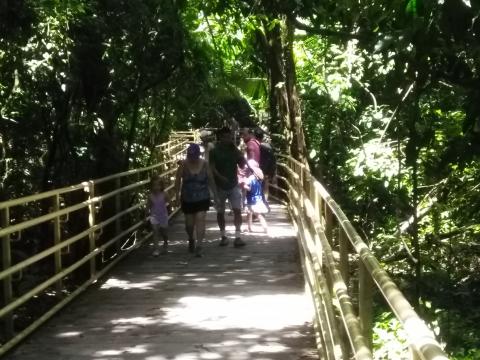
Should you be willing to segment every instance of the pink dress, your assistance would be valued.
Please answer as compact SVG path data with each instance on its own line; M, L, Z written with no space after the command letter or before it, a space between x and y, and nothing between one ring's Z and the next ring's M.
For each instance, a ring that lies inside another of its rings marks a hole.
M150 193L150 201L151 205L150 212L150 221L152 225L158 225L161 227L168 227L168 213L165 198L165 194L162 192L158 194Z

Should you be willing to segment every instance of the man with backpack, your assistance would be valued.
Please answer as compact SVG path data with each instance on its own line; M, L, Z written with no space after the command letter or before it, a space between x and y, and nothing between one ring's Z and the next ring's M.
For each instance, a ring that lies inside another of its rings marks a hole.
M243 140L246 147L246 154L247 160L251 160L252 159L256 161L258 164L260 161L260 141L256 138L254 134L254 130L250 128L245 128L242 132L241 136Z
M274 151L272 147L268 142L264 142L264 131L260 128L256 128L254 131L254 138L258 141L259 145L259 149L260 157L259 161L260 167L263 172L264 176L263 185L263 192L266 200L268 201L269 189L270 183L274 178L276 174L276 168L277 164L276 157Z
M235 234L234 247L245 247L245 243L240 237L242 221L241 208L242 210L242 193L239 185L237 173L238 167L244 168L246 164L246 160L233 142L232 131L228 128L224 127L217 131L217 143L210 153L209 160L209 165L213 175L216 188L216 198L217 220L221 234L220 246L226 246L228 242L225 229L225 205L227 198L231 206L234 216Z

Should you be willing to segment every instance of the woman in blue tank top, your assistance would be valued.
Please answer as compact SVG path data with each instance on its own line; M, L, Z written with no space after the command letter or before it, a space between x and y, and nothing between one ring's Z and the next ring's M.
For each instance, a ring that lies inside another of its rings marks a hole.
M209 174L207 162L200 158L200 147L196 144L190 144L187 150L187 157L180 165L177 171L175 185L177 197L181 203L181 208L184 214L189 244L189 252L195 252L197 257L202 257L202 245L205 235L205 217L210 205Z

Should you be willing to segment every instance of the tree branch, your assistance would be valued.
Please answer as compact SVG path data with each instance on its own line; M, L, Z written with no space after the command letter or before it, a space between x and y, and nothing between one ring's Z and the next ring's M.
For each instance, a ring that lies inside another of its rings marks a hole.
M433 195L437 194L439 189L438 187L446 183L448 179L444 179L434 185L434 187L424 198L421 202L427 201L427 204L417 210L417 220L420 220L429 213L429 212L435 205L438 201L437 197ZM414 216L412 215L406 220L400 223L398 229L393 236L399 236L404 233L413 225L414 221Z
M387 131L391 123L396 116L401 106L405 101L413 89L415 84L415 82L413 82L406 90L400 101L389 119L384 129L383 129L381 137L379 142L381 143L386 134Z
M364 35L360 35L342 31L336 31L332 30L313 27L303 23L298 20L295 15L288 15L288 18L297 29L303 30L308 33L313 34L330 37L337 37L349 40L355 39L359 40L368 38Z
M470 225L464 226L451 231L447 233L442 233L435 236L435 239L439 241L446 240L450 239L459 235L462 235L470 231L474 231L474 228L478 226L480 224L472 224Z

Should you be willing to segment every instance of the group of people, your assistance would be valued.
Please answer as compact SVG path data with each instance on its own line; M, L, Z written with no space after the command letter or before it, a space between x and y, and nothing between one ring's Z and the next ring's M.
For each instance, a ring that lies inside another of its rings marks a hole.
M218 225L220 230L220 246L226 246L229 242L226 232L225 212L227 199L232 212L235 229L233 246L238 248L246 245L241 237L242 217L242 209L247 211L247 231L252 231L254 218L258 219L264 230L268 234L268 226L264 215L270 210L267 201L268 185L274 175L275 170L271 162L272 151L266 143L262 143L264 132L260 129L245 129L240 133L243 140L244 153L236 146L234 134L229 127L225 127L216 131L216 143L209 142L205 133L202 139L204 154L202 158L200 145L193 143L188 146L185 160L180 162L176 174L175 183L176 199L180 200L180 205L185 217L185 223L189 251L199 258L203 255L203 243L205 236L205 222L206 214L213 200L216 208ZM168 251L168 220L167 205L169 201L163 181L159 176L151 179L151 191L148 198L148 208L150 222L152 226L155 247L153 255L157 256Z

